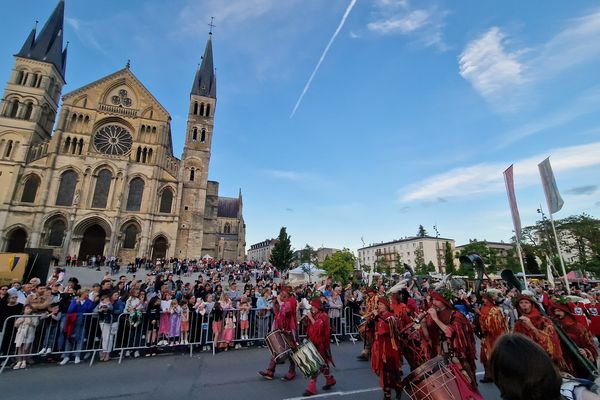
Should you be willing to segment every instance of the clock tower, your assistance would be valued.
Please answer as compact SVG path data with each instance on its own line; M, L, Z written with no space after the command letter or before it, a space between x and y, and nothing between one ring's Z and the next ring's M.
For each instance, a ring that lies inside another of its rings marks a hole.
M180 180L182 184L182 191L179 222L179 229L175 256L182 258L202 258L205 213L212 210L205 210L208 186L208 174L211 151L216 103L216 77L213 65L212 40L212 33L209 34L201 64L196 73L191 90L186 129L184 150L181 162Z

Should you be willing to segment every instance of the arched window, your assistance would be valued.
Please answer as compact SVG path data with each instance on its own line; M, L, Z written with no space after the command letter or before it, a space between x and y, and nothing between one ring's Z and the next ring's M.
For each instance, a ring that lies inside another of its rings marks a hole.
M12 99L9 103L8 107L8 111L7 113L8 117L12 118L16 118L18 110L19 102L17 99Z
M47 244L49 246L62 246L63 242L64 235L66 228L65 222L61 219L57 219L51 223L49 228Z
M198 114L198 103L196 102L194 102L193 114L196 115Z
M146 128L145 125L142 125L141 128L141 133L145 133Z
M152 155L153 151L150 147L150 149L148 149L148 155L147 162L150 164L152 161Z
M141 147L139 147L137 148L136 157L136 162L140 162L141 160Z
M198 130L195 126L193 129L192 140L195 141L197 140L198 132Z
M205 142L206 140L206 130L204 129L203 128L201 132L201 136L200 140L201 142Z
M71 170L69 170L64 172L61 176L58 193L56 200L56 205L65 206L72 206L76 188L77 180L77 173Z
M98 174L96 181L95 189L93 198L92 203L92 208L106 208L109 193L111 184L112 174L110 170L106 169L102 169Z
M171 213L173 194L171 190L169 189L164 189L161 195L160 206L159 212L164 213Z
M26 105L25 112L23 118L23 119L28 120L30 119L33 111L33 103L31 102L27 102Z
M196 170L192 169L190 171L190 181L194 181L195 175L195 171Z
M67 137L64 144L63 151L64 153L68 153L70 148L71 142L71 138L69 137Z
M144 148L142 152L142 162L145 163L147 162L147 148Z
M34 203L39 185L40 185L40 178L35 175L31 175L26 179L24 186L21 199L21 202L30 203Z
M210 104L207 104L206 109L206 116L209 117L210 115Z
M139 233L139 231L135 224L131 224L126 227L124 231L123 248L129 249L133 249L136 247L137 237Z
M201 103L200 106L200 115L203 116L205 111L205 107L204 103Z
M21 85L23 78L24 73L23 72L22 70L18 70L16 75L15 82L17 85Z
M152 127L152 132L154 135L157 131L156 132L156 127Z
M83 139L80 139L78 143L78 155L81 155L82 153L82 151L84 143Z
M30 80L30 86L32 87L36 87L37 83L38 75L37 73L33 73Z
M225 223L224 228L224 233L226 234L230 234L231 232L231 227L230 223Z
M139 211L141 207L142 200L144 188L144 181L140 178L135 178L131 180L129 186L129 190L126 208L127 211Z
M12 151L13 147L13 141L11 140L10 139L7 143L6 151L5 152L5 157L10 159Z

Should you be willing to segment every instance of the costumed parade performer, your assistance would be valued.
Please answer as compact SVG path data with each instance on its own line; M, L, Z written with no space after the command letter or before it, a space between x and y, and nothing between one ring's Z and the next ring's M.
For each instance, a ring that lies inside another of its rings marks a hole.
M290 333L296 342L297 340L297 320L296 316L297 302L295 297L290 295L289 289L285 288L281 290L281 291L273 305L273 309L275 316L272 331L279 330L283 330ZM260 375L269 380L273 379L277 363L277 362L272 355L267 369L258 372ZM292 359L290 357L289 362L290 363L288 373L281 379L285 381L290 381L294 379L296 375L295 369L295 365Z
M400 322L391 311L391 306L388 300L384 297L379 297L377 308L374 312L375 334L373 344L371 350L371 366L373 371L379 378L379 385L383 389L384 399L391 399L391 393L394 388L396 391L396 398L400 400L402 391L401 383L402 377L402 354L400 346L399 348L398 335Z
M321 389L328 390L336 384L334 377L330 374L329 365L335 365L332 357L329 338L330 338L330 323L328 315L324 310L322 301L318 297L310 301L310 311L303 317L303 321L307 324L306 330L308 339L312 342L325 362L325 364L320 371L326 379L326 383ZM303 394L305 396L311 396L317 393L316 385L319 372L310 377L307 389Z
M477 392L477 383L475 373L476 348L474 332L471 323L462 313L455 309L450 301L443 295L436 291L430 291L431 306L427 311L426 321L422 326L424 336L428 342L431 357L442 356L447 359L458 368L473 391ZM444 293L449 299L453 296L451 290L445 289Z
M479 381L483 383L488 383L493 381L489 362L491 354L495 344L499 337L508 332L508 328L507 321L504 315L502 308L496 305L496 301L501 293L498 289L487 289L482 295L483 304L480 309L479 314L479 329L481 338L480 360L484 367L485 372L483 378Z
M362 352L357 358L359 361L368 361L371 353L372 344L375 332L375 328L373 318L377 309L377 303L378 297L377 292L374 288L368 287L366 290L367 295L365 299L365 309L363 315L363 324L361 324L362 336L364 346Z

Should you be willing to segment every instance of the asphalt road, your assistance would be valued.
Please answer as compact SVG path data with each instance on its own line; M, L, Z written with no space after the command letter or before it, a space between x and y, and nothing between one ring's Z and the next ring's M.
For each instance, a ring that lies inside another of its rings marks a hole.
M257 371L266 367L269 355L267 349L241 349L215 354L199 353L190 358L189 353L163 355L152 358L126 359L119 365L116 360L106 363L95 362L91 367L86 364L60 366L56 365L41 365L15 371L8 368L0 376L0 394L2 399L23 399L31 400L76 399L82 400L113 399L165 400L188 399L216 400L237 399L250 400L301 399L307 382L301 375L291 382L284 382L279 379L268 381L258 376ZM328 392L323 392L320 388L324 383L324 379L319 377L319 399L354 399L358 400L377 399L382 397L375 375L371 372L369 363L356 361L355 357L360 352L361 344L343 343L331 348L337 365L332 371L338 384ZM479 385L485 399L499 399L498 391L493 384ZM282 377L287 370L287 364L278 366L276 378Z

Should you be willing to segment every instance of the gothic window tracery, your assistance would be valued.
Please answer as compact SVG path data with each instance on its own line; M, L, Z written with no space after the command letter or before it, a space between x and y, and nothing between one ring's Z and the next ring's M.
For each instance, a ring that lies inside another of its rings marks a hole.
M129 187L128 197L127 201L126 210L129 211L139 211L141 207L142 200L144 188L144 181L139 177L131 180Z
M93 198L92 203L92 208L106 208L109 193L112 179L112 174L110 170L106 169L102 169L98 174L96 181L95 189Z

